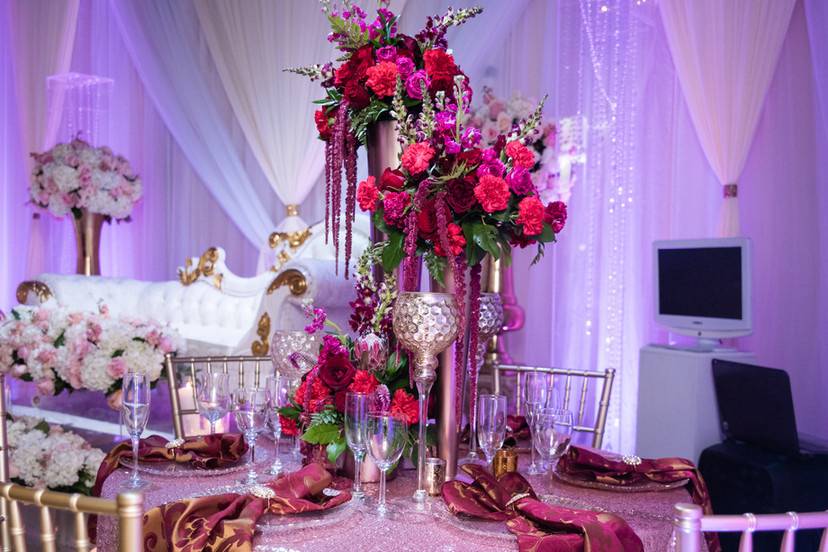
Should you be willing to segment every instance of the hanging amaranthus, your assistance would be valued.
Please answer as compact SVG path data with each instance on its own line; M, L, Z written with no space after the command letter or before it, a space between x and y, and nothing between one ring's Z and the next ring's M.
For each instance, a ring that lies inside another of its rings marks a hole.
M472 421L477 419L476 404L477 406L477 385L478 375L477 364L479 333L480 301L481 291L481 282L482 262L471 267L470 276L470 326L467 330L470 332L469 341L469 356L468 369L470 388L470 421L473 428L477 425Z

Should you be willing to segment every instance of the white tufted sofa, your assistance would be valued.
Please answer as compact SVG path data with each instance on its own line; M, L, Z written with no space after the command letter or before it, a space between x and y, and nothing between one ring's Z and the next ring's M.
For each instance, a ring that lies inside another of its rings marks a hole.
M345 280L340 270L336 275L332 245L325 243L324 224L310 227L310 234L300 246L292 247L285 242L273 253L281 256L281 266L250 278L241 277L231 272L225 264L225 250L213 247L199 258L194 256L181 270L180 281L152 282L118 278L55 274L42 274L32 281L21 283L16 296L21 304L48 304L82 310L94 310L104 303L113 315L123 314L154 319L170 325L183 339L188 355L243 354L267 354L270 336L275 329L299 329L307 323L302 311L303 302L308 299L325 308L333 320L345 325L350 312L349 303L354 297L353 280ZM354 227L352 265L369 242L367 217L358 216Z

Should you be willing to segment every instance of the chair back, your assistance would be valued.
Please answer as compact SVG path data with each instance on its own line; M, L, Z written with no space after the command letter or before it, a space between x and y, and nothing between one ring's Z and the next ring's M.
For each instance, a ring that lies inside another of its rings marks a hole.
M165 359L165 367L172 410L174 430L176 438L186 438L183 420L185 416L199 415L195 398L197 384L197 375L202 369L209 372L220 371L229 375L231 391L244 386L260 387L264 377L274 372L271 356L232 356L178 357L168 354ZM193 393L189 398L193 407L182 407L182 388Z
M701 507L695 504L679 503L674 506L674 536L672 549L678 552L702 552L703 532L742 532L738 552L753 552L753 533L759 531L784 531L780 552L794 552L795 532L801 529L824 529L818 552L828 552L828 512L768 514L756 515L749 513L738 515L704 515Z
M502 372L514 372L516 377L515 394L515 403L517 407L517 414L521 413L521 398L526 373L549 373L552 385L557 381L564 380L564 396L561 407L573 411L575 424L573 428L574 432L592 434L592 447L600 449L603 439L607 414L615 372L612 368L601 371L587 371L545 367L501 364L493 366L494 392L499 395L501 391L501 378ZM596 386L600 385L598 409L592 424L588 424L585 420L587 402L589 397L590 382L594 380L599 382ZM573 401L572 396L577 394L577 410L572 408ZM580 387L573 388L573 380L580 380Z

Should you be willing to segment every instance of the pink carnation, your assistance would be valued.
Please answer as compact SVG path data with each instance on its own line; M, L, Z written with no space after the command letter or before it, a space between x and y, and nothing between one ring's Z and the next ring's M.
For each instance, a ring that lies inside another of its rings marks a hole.
M433 148L426 142L422 142L412 144L403 152L401 160L403 168L412 175L417 175L427 170L435 152Z

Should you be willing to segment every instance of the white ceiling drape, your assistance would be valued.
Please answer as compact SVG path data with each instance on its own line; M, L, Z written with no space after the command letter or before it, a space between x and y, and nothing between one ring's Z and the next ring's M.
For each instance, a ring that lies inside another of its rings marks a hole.
M110 6L114 13L133 62L166 125L212 195L251 243L263 248L275 225L249 178L232 139L231 133L208 83L208 78L198 57L198 20L190 0L171 2L160 0L111 0Z
M286 205L299 205L308 195L320 176L323 167L324 145L318 140L313 114L317 106L310 101L321 96L320 84L301 76L283 73L284 68L323 62L332 58L332 46L325 40L329 30L328 23L317 3L304 0L276 2L269 0L249 0L245 2L195 2L198 17L226 93L250 147L279 199ZM280 222L278 230L295 232L308 226L300 216L288 216Z
M753 138L763 103L774 72L796 0L661 0L659 7L669 46L687 104L701 144L713 170L723 185L736 184L744 166ZM722 236L739 235L738 203L734 188L726 189L719 230Z

